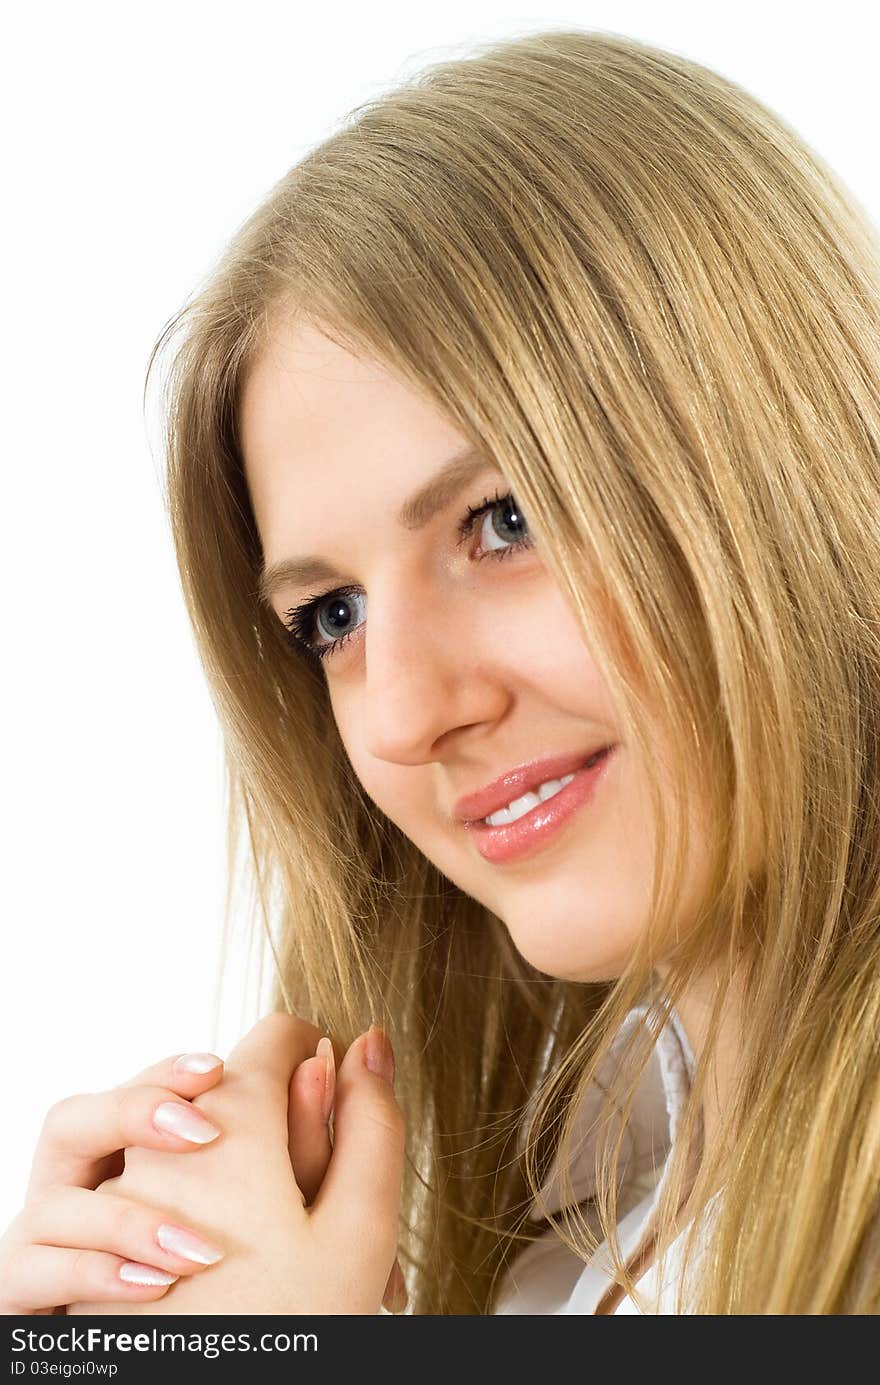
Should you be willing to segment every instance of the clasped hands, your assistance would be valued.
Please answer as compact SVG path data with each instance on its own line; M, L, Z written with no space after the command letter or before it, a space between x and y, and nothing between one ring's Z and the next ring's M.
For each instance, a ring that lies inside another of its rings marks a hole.
M300 1018L276 1012L258 1021L211 1078L203 1077L190 1103L222 1131L217 1139L188 1151L127 1148L122 1173L101 1183L97 1189L161 1208L170 1221L194 1227L225 1253L222 1260L201 1272L179 1278L158 1301L142 1303L72 1303L67 1314L378 1314L381 1305L398 1310L406 1296L396 1258L406 1122L392 1090L393 1060L388 1039L378 1030L357 1037L336 1068L332 1144L321 1110L324 1088L324 1059L314 1057L320 1031ZM377 1072L367 1067L367 1054L375 1039Z

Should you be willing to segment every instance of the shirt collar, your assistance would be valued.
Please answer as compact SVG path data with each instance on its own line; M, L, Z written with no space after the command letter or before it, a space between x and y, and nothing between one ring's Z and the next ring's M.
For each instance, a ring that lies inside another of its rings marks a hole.
M671 1007L662 1032L657 1032L662 1021L655 1011L649 1022L650 1004L638 1004L628 1012L576 1112L570 1148L569 1174L575 1203L596 1195L595 1154L597 1137L596 1122L606 1101L606 1090L635 1027L649 1027L656 1036L653 1050L639 1078L621 1151L617 1177L625 1184L651 1178L670 1153L693 1080L694 1056L678 1012ZM542 1188L544 1198L532 1200L532 1216L538 1218L561 1209L558 1155Z

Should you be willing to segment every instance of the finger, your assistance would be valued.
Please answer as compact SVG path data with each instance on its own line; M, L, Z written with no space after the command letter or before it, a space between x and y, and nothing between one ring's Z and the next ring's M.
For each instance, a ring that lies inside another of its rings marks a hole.
M224 1070L223 1060L214 1054L202 1051L188 1051L181 1054L171 1056L143 1070L132 1078L118 1085L129 1087L137 1085L161 1085L190 1100L213 1088L222 1078ZM101 1183L121 1174L125 1168L122 1150L109 1154L96 1168L90 1180L90 1187L96 1187Z
M126 1263L117 1256L96 1251L71 1249L32 1244L23 1246L14 1256L0 1292L0 1313L28 1315L40 1310L83 1301L94 1302L121 1301L144 1302L159 1299L175 1280L175 1276L146 1265L131 1265L125 1272L149 1283L127 1282L120 1277L120 1270Z
M191 1098L215 1086L223 1076L223 1060L213 1054L200 1052L190 1052L178 1055L173 1055L144 1070L119 1086L126 1087L152 1085L163 1086L171 1093ZM90 1152L87 1160L80 1161L70 1181L80 1186L95 1188L102 1182L121 1173L124 1166L121 1146L103 1154ZM58 1180L53 1172L51 1150L37 1148L28 1191L29 1196ZM55 1110L54 1106L47 1117L47 1123Z
M224 1069L223 1059L214 1054L202 1052L187 1052L168 1057L140 1072L120 1085L126 1087L145 1085L165 1086L188 1098L209 1089L222 1078Z
M289 1175L291 1192L300 1206L304 1202L294 1180L289 1148L288 1115L290 1081L296 1068L314 1055L321 1031L307 1021L283 1012L273 1012L256 1023L230 1053L226 1061L223 1082L194 1100L199 1109L224 1129L236 1128L254 1132L255 1157L259 1158L265 1176L269 1176L269 1165L278 1176Z
M73 1187L55 1188L43 1197L27 1204L13 1225L14 1237L28 1243L110 1252L126 1260L149 1264L178 1276L192 1274L222 1259L225 1252L215 1241L192 1228L176 1222L160 1210L116 1194Z
M387 1258L379 1292L383 1290L397 1250L397 1227L403 1176L405 1120L393 1092L393 1057L386 1037L384 1077L366 1066L370 1035L361 1035L350 1045L337 1072L333 1148L328 1169L313 1204L311 1215L318 1221L329 1223L342 1246L369 1236L373 1243L375 1265L381 1263L383 1248ZM380 1045L384 1036L379 1029L374 1033Z
M319 1042L319 1054L306 1060L296 1069L290 1082L288 1108L288 1146L295 1179L307 1205L314 1199L328 1166L332 1149L328 1124L334 1098L335 1078L335 1064L332 1045L327 1037Z
M177 1152L191 1151L214 1140L221 1132L205 1115L171 1089L151 1086L121 1087L104 1092L71 1096L57 1103L47 1114L36 1151L27 1192L27 1201L60 1184L92 1188L102 1181L107 1155L130 1146Z
M285 1097L294 1068L315 1054L317 1044L323 1034L314 1025L298 1017L282 1012L273 1012L259 1020L239 1042L227 1058L226 1074L248 1074L264 1079L284 1092Z

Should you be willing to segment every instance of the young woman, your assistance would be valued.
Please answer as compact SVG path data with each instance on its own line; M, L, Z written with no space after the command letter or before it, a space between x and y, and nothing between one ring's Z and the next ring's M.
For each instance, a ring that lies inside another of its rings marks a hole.
M401 1304L398 1253L413 1313L876 1314L880 1304L880 243L849 192L781 119L733 83L685 58L615 35L550 31L444 63L364 107L281 180L156 347L181 329L168 397L168 499L185 598L228 747L231 873L244 840L276 974L275 1006L221 1067L173 1072L170 1060L112 1093L61 1102L47 1121L26 1206L0 1246L7 1311L364 1313ZM323 1035L333 1035L338 1066L332 1132L326 1114ZM132 1259L174 1282L132 1286L118 1270ZM155 1130L151 1112L176 1104L174 1135Z

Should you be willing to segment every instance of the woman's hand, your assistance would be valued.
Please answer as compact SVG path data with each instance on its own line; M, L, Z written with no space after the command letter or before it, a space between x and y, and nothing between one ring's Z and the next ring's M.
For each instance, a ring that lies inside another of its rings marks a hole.
M300 1063L293 1073L288 1092L288 1146L295 1179L308 1206L314 1201L328 1167L332 1150L329 1125L335 1102L336 1053L329 1037L322 1037L318 1043L316 1054ZM408 1301L407 1291L399 1260L395 1259L383 1296L382 1306L392 1313L402 1312Z
M350 1047L336 1070L334 1130L329 1154L296 1123L296 1101L317 1078L316 1028L301 1019L278 1013L263 1018L230 1054L223 1083L197 1099L198 1109L223 1128L223 1136L188 1159L138 1148L127 1151L124 1171L98 1189L98 1196L120 1195L163 1208L167 1218L195 1220L228 1254L209 1276L180 1280L161 1303L123 1307L80 1300L70 1306L69 1314L128 1313L376 1314L380 1309L395 1262L406 1125L392 1089L393 1066L388 1045L383 1075L367 1067L368 1038L387 1042L379 1030L360 1036ZM306 1188L299 1186L293 1167L298 1163ZM292 1079L302 1064L306 1072L296 1083ZM309 1206L307 1190L318 1188ZM315 1055L311 1070L304 1065Z
M112 1090L64 1098L49 1110L39 1137L23 1208L0 1240L0 1315L47 1315L64 1312L64 1305L82 1299L117 1302L122 1313L136 1305L159 1300L180 1276L197 1276L223 1252L200 1235L192 1221L170 1219L159 1205L95 1191L104 1179L122 1170L125 1146L140 1146L152 1151L172 1151L182 1162L215 1136L191 1101L215 1086L223 1075L223 1062L212 1055L189 1054L167 1059ZM188 1125L199 1142L152 1123L168 1116L179 1131Z

